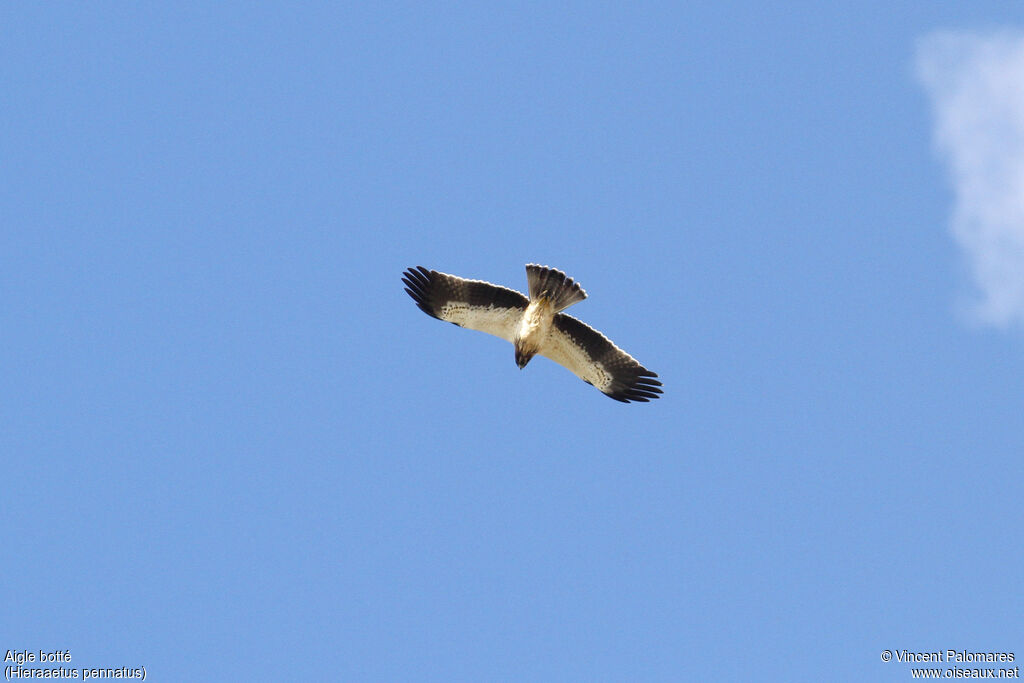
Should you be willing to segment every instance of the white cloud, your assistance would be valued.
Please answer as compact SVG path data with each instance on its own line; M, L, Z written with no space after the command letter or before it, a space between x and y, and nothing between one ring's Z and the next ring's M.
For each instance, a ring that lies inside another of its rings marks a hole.
M934 141L948 166L955 192L952 233L963 250L978 293L969 308L972 315L982 322L1001 327L1024 324L1024 32L1003 32L991 33L938 32L919 42L917 54L917 74L931 97L935 120Z

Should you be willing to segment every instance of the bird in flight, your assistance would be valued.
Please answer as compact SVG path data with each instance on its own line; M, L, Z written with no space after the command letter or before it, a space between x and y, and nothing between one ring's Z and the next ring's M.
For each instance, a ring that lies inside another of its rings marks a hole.
M405 271L402 278L406 291L421 310L431 316L465 328L481 331L501 338L514 344L516 365L521 369L537 354L551 359L615 400L623 402L645 402L658 398L662 391L657 374L647 369L602 334L579 320L560 311L588 297L580 285L559 270L535 264L526 265L529 295L484 281L466 279L418 266Z

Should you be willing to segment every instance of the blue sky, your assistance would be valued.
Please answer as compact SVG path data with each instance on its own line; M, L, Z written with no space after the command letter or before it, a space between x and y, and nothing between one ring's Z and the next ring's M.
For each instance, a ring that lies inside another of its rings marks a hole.
M1024 10L1010 3L711 3L330 4L7 4L0 12L0 451L4 465L1 647L71 652L75 667L145 667L154 680L909 680L910 665L880 662L881 650L1014 652L1024 658L1022 551L1024 218L1013 191L1024 167L1024 99L1015 80ZM518 371L508 343L428 319L401 290L400 271L415 264L524 290L527 261L558 266L582 283L591 297L572 310L662 376L666 395L652 404L617 404L543 358Z

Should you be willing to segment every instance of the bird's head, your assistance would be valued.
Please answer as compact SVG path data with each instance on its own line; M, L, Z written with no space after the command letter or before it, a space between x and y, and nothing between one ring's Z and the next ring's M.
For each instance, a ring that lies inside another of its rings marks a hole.
M515 347L515 361L519 369L523 369L535 355L536 351L526 349L517 344Z

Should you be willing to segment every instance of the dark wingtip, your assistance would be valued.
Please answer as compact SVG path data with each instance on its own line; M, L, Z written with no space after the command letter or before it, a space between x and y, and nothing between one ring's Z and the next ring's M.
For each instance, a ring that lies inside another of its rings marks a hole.
M623 402L648 402L660 398L663 393L661 382L655 378L656 374L641 366L634 369L635 375L630 379L624 380L624 385L619 385L618 389L606 395L616 400Z
M422 311L433 317L438 317L430 303L431 277L431 272L422 266L418 266L409 268L403 272L402 282L406 285L405 291Z

